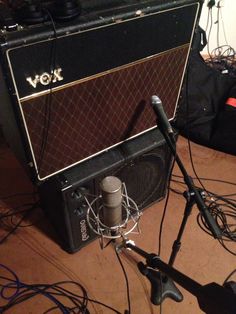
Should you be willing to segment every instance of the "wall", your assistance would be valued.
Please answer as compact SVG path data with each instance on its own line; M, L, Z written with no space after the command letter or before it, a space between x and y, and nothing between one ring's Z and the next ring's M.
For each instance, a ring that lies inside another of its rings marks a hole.
M220 45L224 45L228 44L236 50L236 33L235 35L236 27L236 0L215 0L216 5L212 9L212 29L209 42L209 51L211 52L214 48L218 47L217 40L217 26L219 22L219 44ZM200 26L206 30L207 18L209 10L207 6L209 0L205 0L203 7L202 14L200 20ZM217 17L218 10L217 6L219 2L220 8L219 21ZM204 54L208 52L206 47L203 52ZM210 20L209 23L210 26ZM208 28L209 31L209 25ZM225 33L224 31L225 28ZM208 30L207 33L208 35Z

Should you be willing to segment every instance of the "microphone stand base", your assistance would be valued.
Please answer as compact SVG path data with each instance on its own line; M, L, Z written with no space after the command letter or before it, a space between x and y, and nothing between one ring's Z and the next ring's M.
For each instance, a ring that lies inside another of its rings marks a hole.
M163 299L169 298L175 301L176 302L180 302L183 300L183 296L179 289L176 286L172 280L164 274L149 267L141 262L138 262L138 267L141 273L148 278L151 284L151 302L155 305L159 305L165 300Z

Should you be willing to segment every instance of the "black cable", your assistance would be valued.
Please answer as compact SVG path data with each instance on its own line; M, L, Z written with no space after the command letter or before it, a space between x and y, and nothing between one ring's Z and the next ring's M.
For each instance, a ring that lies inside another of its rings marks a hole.
M197 222L200 228L206 233L211 236L212 236L212 235L209 230L205 222L200 214L198 214L197 218ZM226 246L225 242L230 241L226 239L218 239L219 242L222 247L229 253L235 256L236 256L236 252L233 251Z
M80 302L75 302L74 296L75 297L79 296L71 292L68 293L68 290L64 289L64 288L59 286L58 284L54 284L55 291L56 290L60 292L64 292L63 293L69 297L71 297L74 299L71 299L75 305L76 305L80 304L83 308L87 308L88 304L88 296L86 291L84 287L81 285L80 284L78 285L81 290L82 290L83 294L83 302L79 301ZM69 282L63 282L63 284L67 283ZM62 284L61 282L60 284Z
M214 6L213 2L208 5L208 15L207 19L206 32L207 32L209 24L210 19L210 27L207 36L207 45L208 59L204 60L207 65L224 74L227 74L233 77L236 77L236 69L235 52L232 47L228 45L225 32L224 23L222 16L222 11L221 0L219 0L216 5L217 9L217 19L215 23L217 27L216 37L217 47L210 52L210 38L213 24L212 7ZM220 45L220 16L223 29L226 45Z
M223 248L233 255L236 255L236 253L229 248L226 243L231 242L236 242L236 200L230 199L224 196L222 196L208 190L202 190L206 196L204 200L206 205L207 205L208 209L222 233L222 239L219 240L219 242ZM200 212L197 216L197 222L200 228L205 232L211 236L212 235L203 217ZM172 182L184 185L184 182L172 178ZM182 192L171 188L171 190L179 194ZM178 178L184 179L182 177L177 175L172 175ZM233 184L232 182L224 181L228 184ZM229 222L233 219L233 223Z
M223 18L222 14L222 10L220 10L220 15L222 26L224 37L224 39L227 46L228 44L228 43L226 35L225 27Z
M215 23L217 23L217 46L220 46L220 19L219 21L221 7L220 5L220 1L218 1L217 6L217 19Z
M217 200L214 200L209 203L208 204L208 208L211 213L212 217L214 218L216 223L221 231L222 237L222 239L219 239L219 242L222 246L224 248L229 252L234 255L236 255L236 253L227 247L225 243L228 242L236 242L236 225L234 222L233 224L228 221L234 219L232 220L236 221L236 204L233 204L234 206L230 205L232 204L223 203L218 204ZM211 234L201 214L202 213L198 213L197 221L200 227L206 232L210 235L212 235ZM207 205L207 201L206 199L206 203Z
M194 162L193 160L192 151L191 144L189 139L188 137L187 144L188 142L188 147L190 160L191 166L194 173L196 179L199 183L203 190L207 191L207 190L204 185L200 179L200 177L199 177L195 168Z
M0 240L0 245L6 241L9 237L9 236L15 232L17 228L21 226L21 224L26 217L32 212L32 210L38 207L38 203L35 203L28 209L24 211L22 211L20 212L24 214L23 215L16 224L14 224L12 229L1 239ZM9 214L9 211L7 214L3 215L0 216L0 221L5 218L10 217L19 213L17 212ZM29 205L28 203L27 205Z
M228 45L221 45L212 50L210 57L206 59L205 60L206 65L213 68L217 71L223 74L228 75L235 78L236 76L236 63L235 59L236 55L235 49Z
M53 80L51 80L49 85L49 89L50 91L46 98L46 100L44 106L44 118L42 134L42 138L41 145L39 153L38 162L37 172L40 176L40 172L43 162L43 160L46 148L48 144L48 140L49 132L51 121L51 116L52 94L52 88ZM51 22L54 34L54 39L53 37L49 55L50 67L50 72L53 77L53 74L56 66L56 62L57 42L57 33L54 21L52 16L50 12L45 8L42 9L47 13L47 14Z
M221 196L212 192L208 191L209 193L213 195L216 199L217 201L218 199L223 201L229 204L233 207L236 208L236 200L233 200L233 201L230 199L224 196Z
M230 204L234 207L236 206L236 200L234 199L229 199L228 196L235 196L236 194L236 193L229 194L225 195L219 195L211 191L205 189L202 191L206 191L209 195L213 195L216 199L222 200ZM197 179L203 180L215 181L216 182L229 184L234 185L236 185L232 182L215 179L203 178L199 178ZM180 181L173 179L170 180L173 182L178 183L183 185L185 184L184 181ZM183 177L178 175L173 174L172 177L175 177L183 179ZM177 194L181 194L182 193L181 191L177 191ZM175 191L172 187L171 190ZM196 179L197 178L194 178L192 179ZM200 188L198 187L197 187L198 189Z
M212 194L216 197L220 199L222 199L228 202L229 203L236 204L233 202L236 202L236 199L232 198L230 198L228 197L236 196L236 193L227 194L221 195L216 194L213 192L208 190L209 191L207 192ZM217 179L213 179L200 177L199 179L202 180L211 181L228 184L235 185L236 185L235 183L227 181ZM177 190L172 187L171 186L170 190L177 194L182 194L183 192L184 191ZM172 178L171 181L175 183L182 184L180 185L185 185L184 181L182 181L176 180ZM172 177L180 178L183 179L183 176L181 176L173 174ZM193 177L192 177L193 180L197 179Z
M113 312L118 314L122 314L122 313L111 307L106 304L105 304L100 301L95 300L93 299L87 298L87 300L91 302L102 306L113 311Z
M172 174L176 159L175 156L174 156L169 174L168 175L167 184L167 188L166 186L167 193L164 206L163 212L160 225L158 239L159 240L158 245L158 256L162 255L161 254L162 238L162 237L164 222L167 210L168 202L169 202L170 192L170 185ZM160 304L160 314L162 314L163 311L162 306L162 301ZM163 288L162 284L162 281L160 281L160 286L161 284L160 290L161 288L161 295L162 293Z
M69 312L66 306L53 295L53 293L49 292L48 289L53 287L49 285L29 285L22 283L21 282L20 286L22 289L14 299L10 300L6 306L4 307L4 311L25 301L29 299L38 295L41 295L47 298L57 305L55 306L59 309L61 313L65 314L69 314Z
M199 177L197 178L203 181L205 180L206 181L211 181L216 182L223 183L236 186L236 183L233 182L220 179L215 179L203 177ZM182 178L183 180L183 176L181 175L172 174L172 177ZM192 177L193 180L197 179L196 177Z
M22 224L22 222L19 226L18 224L18 228L26 228L35 225L40 221L42 220L42 217L37 217L36 216L35 221L31 221L30 223ZM33 205L32 203L30 208L25 210L25 212L29 211L30 213L28 214L33 214L36 209L39 209L41 212L41 209L40 202L35 202ZM20 211L18 211L14 213L10 216L10 220L13 227L14 226L18 223L14 221L14 220L19 213L20 215Z
M223 240L218 239L219 242L224 249L229 253L235 256L236 256L236 252L234 251L233 251L226 246Z
M207 38L207 51L210 58L211 58L210 50L210 46L209 45L211 33L213 24L212 8L209 7L208 12L209 13L210 25Z
M22 196L22 197L25 196L29 196L27 195L32 196L37 195L37 192L31 192L33 193L27 192L23 193L18 193L10 195L6 195L0 196L0 199L3 200L4 200L17 197Z
M227 283L232 276L236 273L236 269L234 269L226 278L224 281L223 286Z
M164 206L163 212L160 224L158 239L159 243L158 241L158 256L162 255L161 254L162 238L163 229L165 217L166 216L168 201L169 203L170 189L170 181L169 179L167 189L167 193ZM173 162L172 169L173 170L174 163Z
M3 219L18 215L22 213L24 213L33 209L32 208L33 207L37 204L40 205L37 203L26 203L24 204L19 206L12 209L11 209L5 213L1 214L0 212L0 220ZM28 207L28 206L31 208L22 209L23 210L18 210L18 208Z
M6 241L9 237L12 233L13 234L18 227L21 223L27 216L29 212L27 212L27 214L26 212L24 216L23 214L23 217L19 220L18 224L15 225L1 240L0 238L0 245Z
M209 25L210 14L210 10L208 8L207 20L205 29L206 33Z
M163 229L165 217L166 216L167 206L169 201L170 191L170 185L172 174L176 159L176 158L174 155L172 162L172 164L170 170L168 174L167 182L167 186L166 188L167 192L165 202L162 216L160 224L158 239L159 243L158 244L158 256L162 255L161 254L162 236Z
M129 284L128 277L123 264L119 255L116 249L115 251L116 255L123 272L125 279L126 287L127 297L128 309L128 313L126 314L131 314L131 306L130 297Z
M186 78L185 76L186 82L185 92L186 106L186 124L187 140L189 153L191 165L194 173L199 182L203 189L204 189L204 187L197 175L194 165L193 160L191 149L191 146L189 138L190 138L189 134L190 128L189 109L190 109L189 103L188 99L189 101L189 68L188 66L186 73ZM211 12L211 24L210 29L211 31L212 23L212 14L211 10L212 10L209 6L209 12ZM209 33L210 35L210 30Z
M11 225L14 226L17 224L17 228L22 227L28 227L34 224L36 223L34 223L23 225L21 224L19 225L13 221L14 218L19 215L25 213L29 211L33 211L33 209L39 208L38 193L36 190L33 192L28 192L18 193L0 196L1 201L2 200L6 200L16 198L29 196L29 197L34 199L29 203L25 203L13 208L11 208L7 211L3 213L0 212L0 222L3 222L3 219L10 218L11 222ZM4 206L0 207L0 209L8 209Z
M2 284L0 281L0 295L2 299L6 301L6 304L0 306L0 312L3 313L8 310L17 305L39 295L43 296L47 298L56 305L43 312L48 313L55 309L59 310L63 314L72 313L79 314L77 313L89 314L88 305L88 301L95 303L104 307L112 311L117 314L121 314L120 312L113 308L99 301L95 300L89 298L85 289L82 285L76 282L72 281L64 281L52 284L28 284L21 282L15 273L10 269L4 265L0 264L0 268L2 268L10 273L14 279L11 279L0 275L0 280L8 281L8 283ZM81 289L82 295L75 294L62 286L64 285L74 285L76 289ZM62 301L63 297L67 299L66 306ZM13 291L9 297L9 292ZM71 305L67 304L70 300Z

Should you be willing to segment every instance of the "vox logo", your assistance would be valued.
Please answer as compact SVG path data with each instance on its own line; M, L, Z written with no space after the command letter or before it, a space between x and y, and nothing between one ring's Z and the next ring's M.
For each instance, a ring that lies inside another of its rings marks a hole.
M27 77L26 80L33 88L36 88L38 84L40 84L46 86L52 83L55 83L63 80L62 71L62 69L61 68L57 68L52 71L52 73L45 72L40 75L37 74L33 77Z

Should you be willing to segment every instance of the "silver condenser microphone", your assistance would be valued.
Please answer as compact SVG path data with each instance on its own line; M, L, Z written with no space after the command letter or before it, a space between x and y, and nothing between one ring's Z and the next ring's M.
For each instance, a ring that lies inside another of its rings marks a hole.
M138 227L139 219L141 214L137 205L132 198L130 198L127 194L125 183L118 178L114 176L106 176L100 183L100 190L101 194L97 196L90 202L86 199L88 206L87 217L87 221L90 228L93 232L99 235L102 243L104 238L112 239L116 239L123 237L132 232L136 229L139 231ZM101 246L103 247L103 243Z
M107 176L101 181L100 186L102 198L103 207L102 210L102 218L101 218L104 225L108 227L113 227L121 225L122 221L122 198L123 200L122 191L122 183L119 178L118 178L114 176Z

